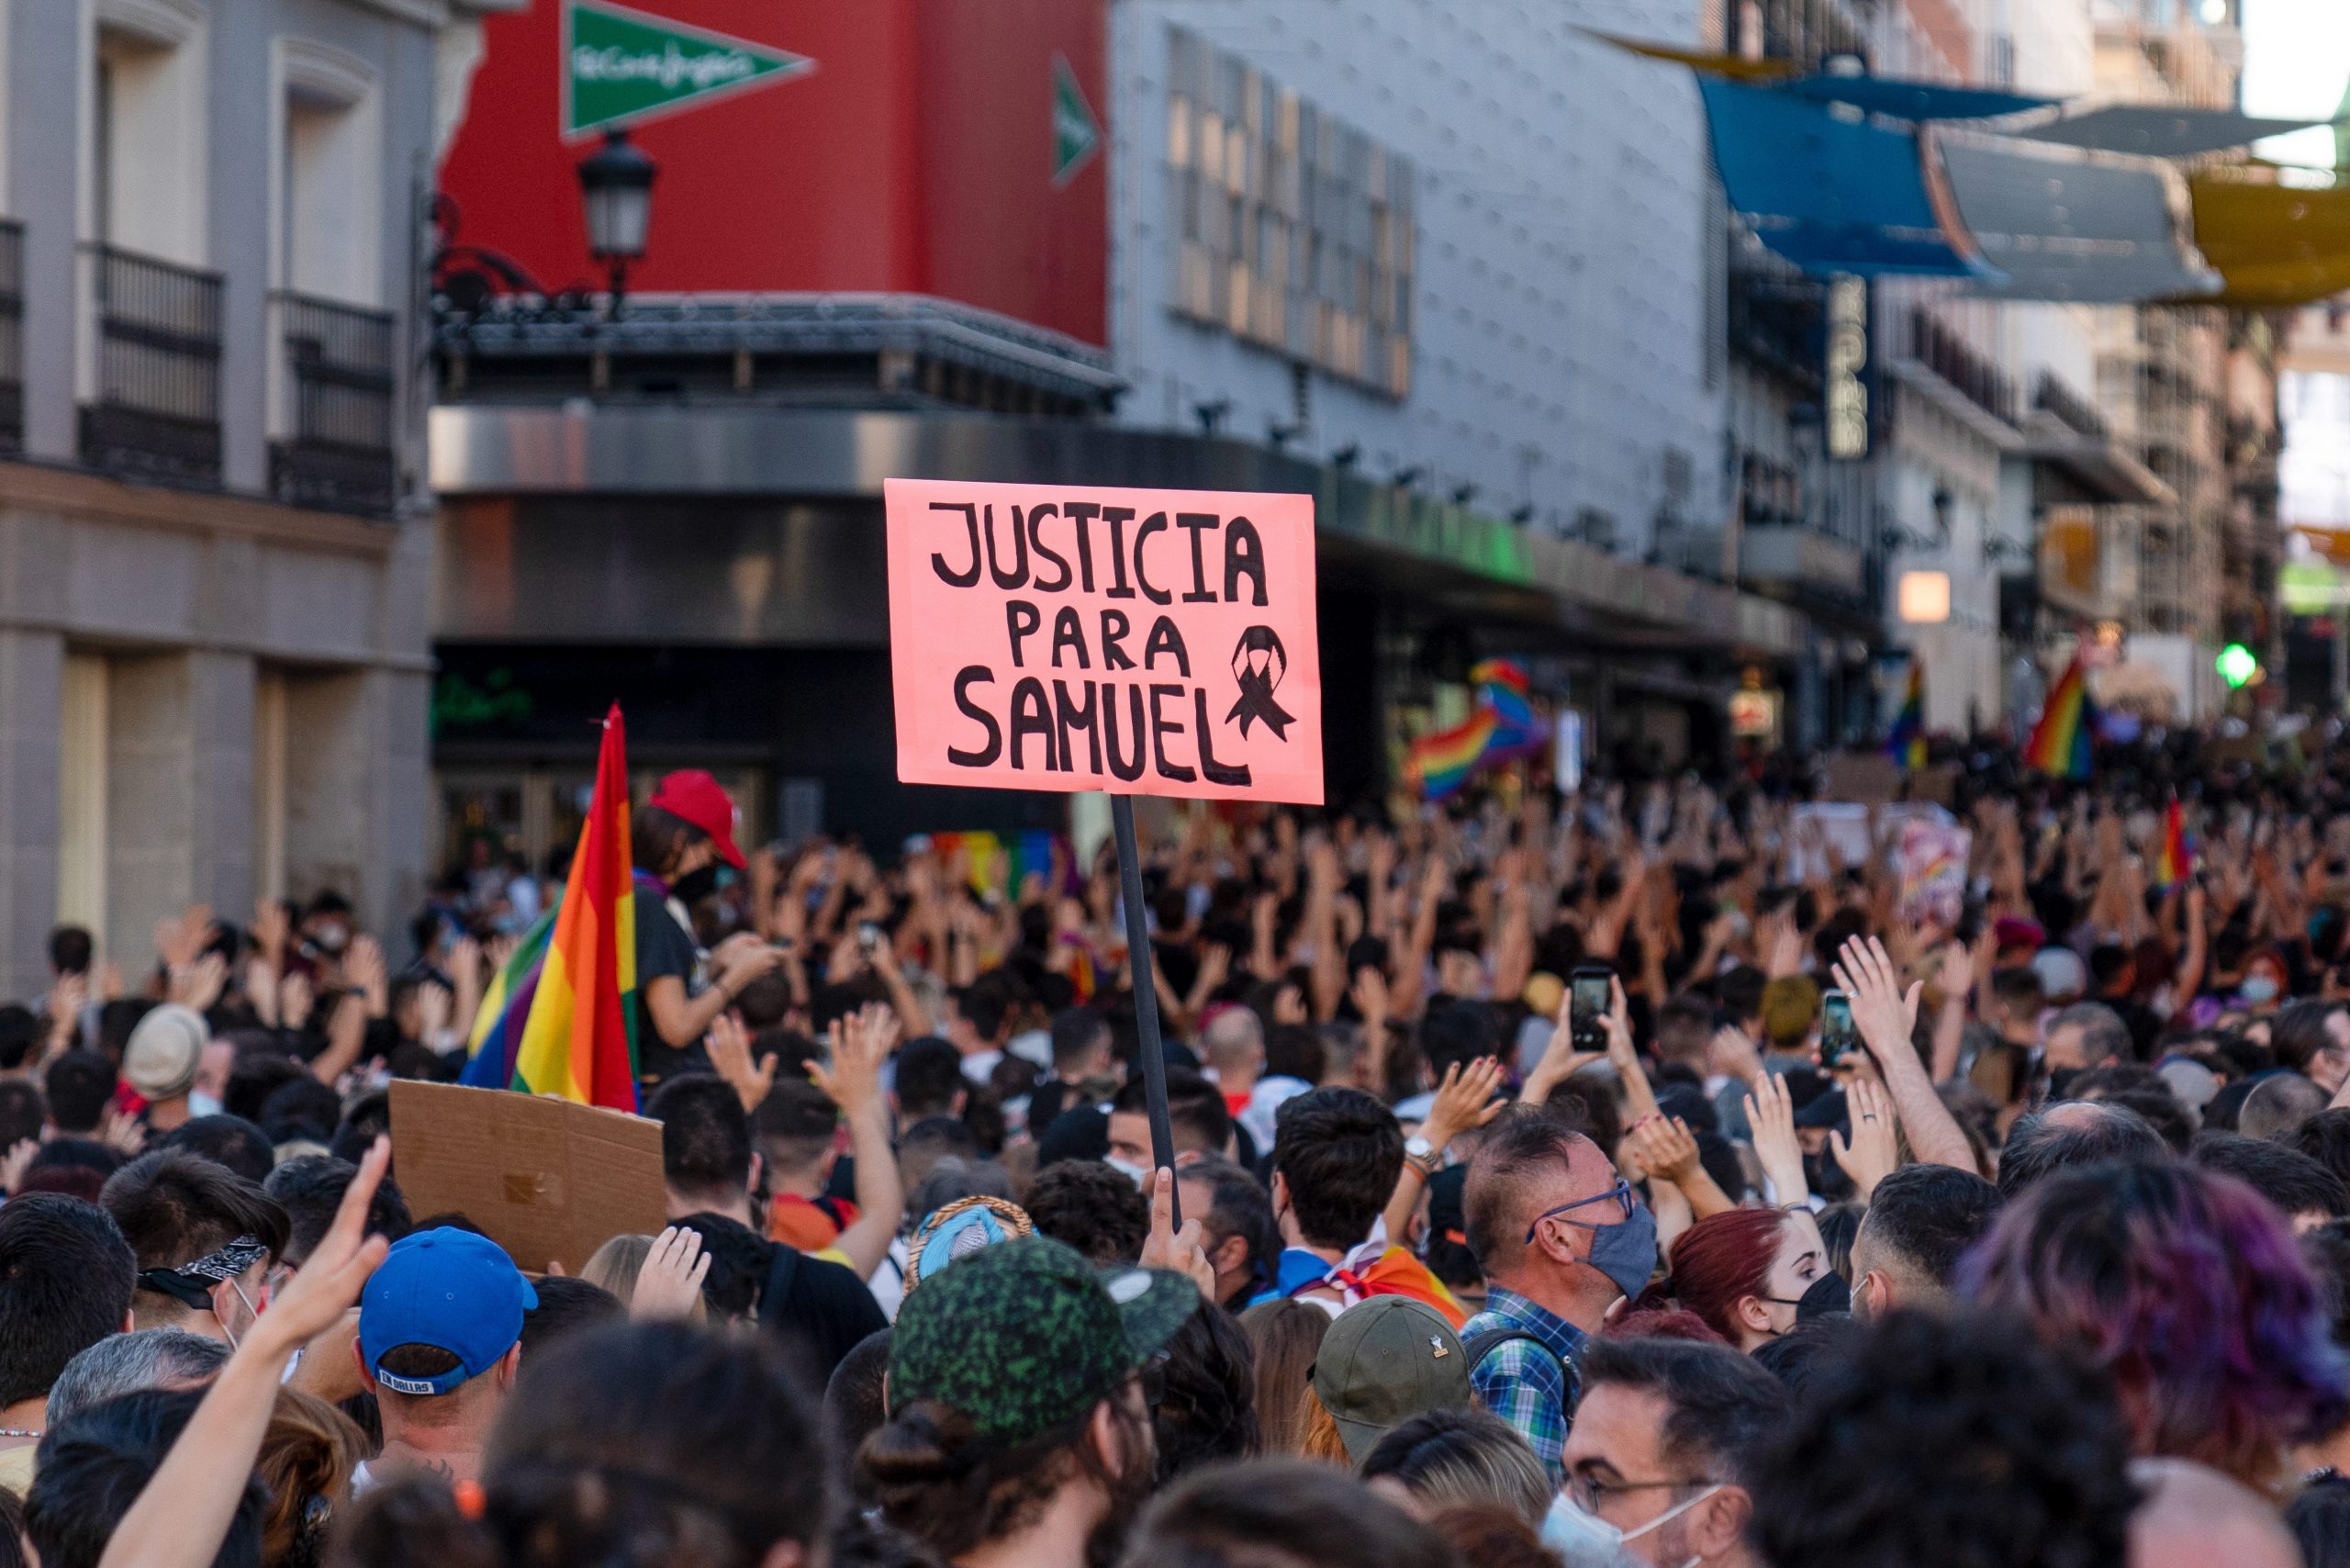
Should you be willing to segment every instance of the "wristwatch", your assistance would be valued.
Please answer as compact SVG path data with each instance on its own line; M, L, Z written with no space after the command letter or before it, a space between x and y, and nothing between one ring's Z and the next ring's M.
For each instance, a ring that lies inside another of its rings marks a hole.
M1405 1141L1404 1152L1406 1161L1420 1172L1424 1180L1432 1177L1438 1167L1440 1152L1425 1137L1416 1133Z

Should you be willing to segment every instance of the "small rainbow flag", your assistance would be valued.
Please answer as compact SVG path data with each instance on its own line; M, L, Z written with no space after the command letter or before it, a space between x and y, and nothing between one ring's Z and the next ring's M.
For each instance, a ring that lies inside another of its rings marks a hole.
M1927 766L1928 749L1924 728L1924 675L1922 662L1913 657L1910 664L1905 699L1888 734L1888 752L1903 771L1916 771Z
M510 1082L513 1058L528 1016L559 905L559 902L533 923L491 982L480 1003L468 1042L468 1060L459 1081L474 1087L504 1088Z
M1478 688L1472 712L1459 726L1418 738L1408 747L1406 775L1418 782L1426 800L1441 800L1459 790L1476 771L1539 751L1548 742L1547 727L1533 710L1528 694L1528 680L1523 670L1510 661L1489 658L1473 666L1470 676Z
M2091 769L2091 738L2095 711L2087 689L2083 652L2077 648L2069 665L2050 691L2041 717L2026 743L2023 755L2025 764L2054 777L2075 779L2087 778Z
M638 1108L635 990L635 890L631 858L623 717L615 702L605 720L594 792L560 903L500 972L475 1021L475 1052L461 1081L634 1112Z
M2176 798L2169 801L2165 813L2162 841L2155 858L2154 879L2158 888L2167 890L2182 883L2194 873L2194 853L2192 846L2184 830L2182 807Z

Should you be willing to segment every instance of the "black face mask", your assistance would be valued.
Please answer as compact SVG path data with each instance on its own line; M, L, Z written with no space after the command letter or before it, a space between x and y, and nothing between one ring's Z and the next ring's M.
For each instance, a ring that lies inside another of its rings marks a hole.
M2076 1068L2053 1069L2049 1075L2047 1098L2051 1101L2061 1101L2068 1098L2073 1084L2086 1070Z
M1850 1288L1843 1276L1831 1271L1813 1282L1797 1302L1796 1320L1799 1325L1827 1315L1847 1313L1851 1310Z
M714 863L683 874L669 883L670 895L688 909L715 891L719 882L719 868Z

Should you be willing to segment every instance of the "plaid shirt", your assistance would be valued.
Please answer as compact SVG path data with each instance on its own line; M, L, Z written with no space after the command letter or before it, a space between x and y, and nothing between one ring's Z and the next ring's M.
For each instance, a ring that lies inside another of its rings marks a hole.
M1516 1338L1498 1346L1472 1369L1472 1386L1482 1404L1526 1437L1556 1484L1561 1478L1561 1456L1570 1423L1563 1363L1578 1362L1587 1338L1579 1328L1523 1296L1497 1286L1490 1288L1483 1310L1461 1328L1460 1337L1464 1343L1495 1329L1522 1329L1533 1335L1539 1344Z

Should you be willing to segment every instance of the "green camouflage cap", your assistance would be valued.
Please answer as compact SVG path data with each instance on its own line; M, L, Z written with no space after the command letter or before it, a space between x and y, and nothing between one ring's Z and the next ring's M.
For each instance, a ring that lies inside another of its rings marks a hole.
M918 1400L935 1401L962 1414L987 1440L1024 1442L1080 1415L1162 1349L1202 1302L1191 1279L1169 1271L1125 1267L1098 1271L1073 1249L1042 1237L1029 1237L975 1251L907 1294L891 1337L887 1389L893 1413Z

